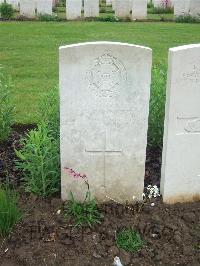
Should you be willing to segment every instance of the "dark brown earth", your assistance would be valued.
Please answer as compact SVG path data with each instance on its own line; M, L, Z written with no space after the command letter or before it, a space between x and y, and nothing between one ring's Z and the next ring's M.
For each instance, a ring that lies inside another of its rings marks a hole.
M10 236L6 239L0 239L0 265L6 266L31 265L64 265L85 266L96 265L113 265L113 260L116 255L120 257L123 265L195 265L200 265L200 202L183 204L169 205L163 204L161 198L146 202L144 205L129 206L133 209L114 203L104 204L99 207L104 216L101 224L90 228L86 227L82 228L74 228L72 224L64 218L63 209L63 204L58 197L47 199L39 198L33 195L25 194L19 186L22 175L15 170L13 161L15 157L13 151L14 146L19 147L19 133L22 134L26 129L22 127L15 127L15 131L10 139L5 143L0 145L0 178L1 182L5 180L6 173L8 173L10 183L14 184L20 192L20 206L23 211L23 218L20 224L16 226ZM142 250L134 254L128 253L117 248L115 241L116 232L124 228L134 228L139 232L146 243ZM148 148L147 156L145 184L159 184L161 159L161 153L159 149ZM56 212L61 209L60 215ZM150 206L153 201L155 206ZM32 128L32 126L25 128Z

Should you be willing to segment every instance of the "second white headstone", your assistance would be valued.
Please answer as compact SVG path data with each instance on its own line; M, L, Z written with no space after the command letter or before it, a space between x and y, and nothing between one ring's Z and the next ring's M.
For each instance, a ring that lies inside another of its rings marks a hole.
M76 19L81 18L82 2L82 0L67 0L66 3L66 13L67 19Z
M147 17L147 0L133 0L132 13L132 18L135 19L146 19Z
M161 184L161 190L164 202L170 203L200 200L200 44L189 45L173 48L169 50L169 60L168 79L167 94L166 109L165 128L163 150L163 160Z
M46 15L44 14L51 15L52 15L53 1L51 0L37 0L36 4L37 10L37 14Z
M99 0L84 0L84 17L98 17L99 15Z

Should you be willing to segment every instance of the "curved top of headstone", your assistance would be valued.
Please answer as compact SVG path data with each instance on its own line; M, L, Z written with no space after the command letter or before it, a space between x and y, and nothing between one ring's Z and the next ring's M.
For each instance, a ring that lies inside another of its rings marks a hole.
M187 45L184 45L176 47L170 48L169 50L173 52L184 50L196 48L200 48L200 44L191 44Z
M73 48L83 46L104 45L122 46L131 47L135 47L135 48L147 50L152 51L152 49L148 47L132 44L119 42L105 41L97 41L95 42L85 42L81 43L73 44L62 46L59 47L60 50L63 49L69 48Z

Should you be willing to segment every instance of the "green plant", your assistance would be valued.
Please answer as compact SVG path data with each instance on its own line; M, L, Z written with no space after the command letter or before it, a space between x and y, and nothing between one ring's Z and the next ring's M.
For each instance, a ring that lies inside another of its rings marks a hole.
M111 15L108 15L104 17L97 17L93 19L94 21L109 22L120 22L121 20L121 19L115 16Z
M138 233L132 229L123 229L123 230L117 233L116 243L118 248L124 249L125 251L132 252L136 252L140 250L144 245L144 241L143 241Z
M11 93L12 83L10 78L5 76L3 73L0 73L0 141L7 139L10 134L12 130L12 127L11 127L14 122L14 111L15 109L12 102L12 97Z
M101 217L102 217L97 207L96 200L91 198L90 188L87 176L84 173L83 175L74 171L73 169L66 167L64 169L67 174L73 178L78 179L82 179L87 188L87 190L85 198L83 202L76 201L74 197L72 192L70 192L71 200L67 203L65 213L66 211L66 217L70 217L74 219L75 226L83 226L87 225L91 226L96 223L101 223Z
M97 205L95 199L91 199L91 196L89 190L86 195L86 200L85 198L84 202L79 202L75 200L72 192L70 193L71 195L71 200L66 204L65 215L66 217L70 217L74 220L75 226L87 226L87 225L91 227L94 224L99 223L100 225L101 221L101 217L102 217L97 207Z
M149 8L153 8L154 6L152 2L153 1L151 1L147 3L147 7Z
M4 187L0 186L0 236L2 237L6 237L4 236L8 235L12 228L21 218L22 214L18 206L18 194L14 191L13 191L6 186Z
M188 14L189 15L184 15L178 16L175 18L175 22L180 23L200 23L200 15L196 17L192 16Z
M2 18L7 20L12 18L14 14L14 10L11 4L6 3L2 3L0 6L0 10L1 16Z
M150 7L152 8L148 9L148 13L151 14L172 14L174 13L174 9L171 7Z
M52 137L52 132L45 123L43 123L38 125L38 130L32 130L28 133L26 137L21 140L21 144L22 148L17 151L16 149L16 154L19 159L16 163L16 167L22 170L24 174L24 184L26 192L31 192L39 195L45 197L51 195L59 190L60 186L60 171L59 148L59 140Z
M150 103L150 109L149 124L148 137L148 141L149 145L154 146L158 146L162 147L163 137L164 126L165 106L166 85L167 73L167 69L166 65L160 64L158 64L153 67L152 74L151 96Z
M59 109L59 105L58 88L54 88L52 89L51 89L41 97L41 99L39 102L39 109L37 113L37 120L44 125L45 123L49 130L49 132L54 139L59 140L60 131L59 128L60 118Z
M38 14L38 19L41 21L47 21L45 22L52 21L60 21L61 19L56 15L42 14Z
M106 13L106 7L101 7L99 12L102 13Z

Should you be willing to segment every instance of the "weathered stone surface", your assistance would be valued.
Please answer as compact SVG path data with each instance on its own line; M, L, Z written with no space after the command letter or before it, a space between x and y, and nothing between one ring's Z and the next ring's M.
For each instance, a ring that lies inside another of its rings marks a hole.
M117 0L112 0L112 9L115 10L115 7L116 3L115 5L116 1Z
M34 1L26 0L20 0L20 15L30 18L34 18L35 16L35 3Z
M129 10L132 11L133 4L133 0L129 0Z
M83 200L85 196L86 188L82 180L73 179L64 171L64 167L69 167L82 174L86 174L89 180L90 188L92 195L96 197L98 201L109 201L109 198L122 202L133 201L133 195L139 200L142 200L142 195L144 183L144 171L146 150L151 71L151 49L144 47L129 44L106 42L97 42L93 43L85 43L60 47L60 84L61 118L61 147L62 181L62 199L67 200L71 190L77 199Z
M130 15L130 4L129 0L115 0L115 15L118 17L129 17Z
M135 19L146 19L147 17L147 0L133 0L132 14L132 18Z
M177 16L189 14L190 6L190 0L174 0L174 15Z
M106 0L106 6L108 6L112 5L112 0Z
M193 16L200 16L200 0L190 0L190 14Z
M84 3L84 17L98 17L99 15L99 0L85 0Z
M200 44L190 45L173 48L169 50L169 64L168 77L167 94L166 109L165 128L164 139L161 190L164 201L169 203L189 201L200 199L200 144Z
M154 7L163 7L163 0L153 0Z
M45 14L52 15L53 1L51 0L37 0L36 4L37 8L37 14L43 14L41 15Z
M77 19L81 17L82 4L82 0L67 0L66 3L66 13L67 19L71 20L73 19Z
M14 10L20 11L19 10L19 0L6 0L6 3L11 4ZM2 1L3 3L4 1L5 0ZM0 2L1 3L1 0Z

